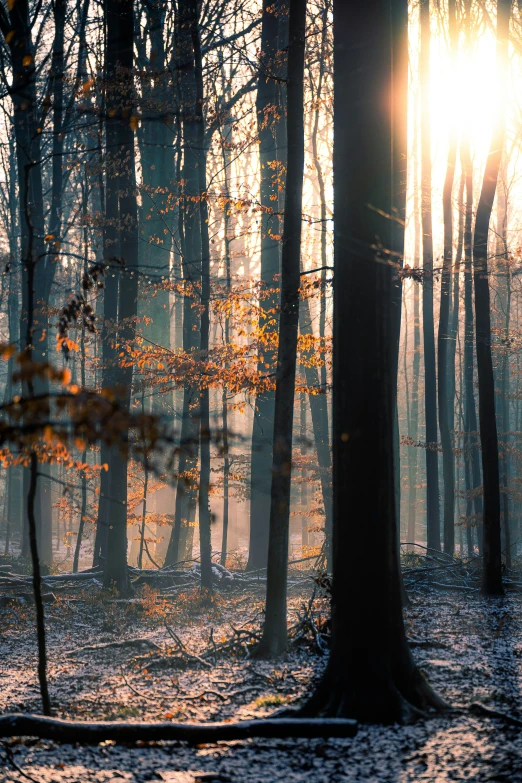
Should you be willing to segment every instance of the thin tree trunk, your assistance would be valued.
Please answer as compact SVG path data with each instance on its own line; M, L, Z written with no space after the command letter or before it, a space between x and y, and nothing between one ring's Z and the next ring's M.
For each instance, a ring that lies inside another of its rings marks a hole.
M328 17L330 5L330 1L326 0L322 12L323 17L322 22L321 45L316 102L311 140L313 161L315 167L319 194L320 212L320 247L321 289L319 320L319 337L324 351L326 325L327 234L327 204L325 184L323 171L318 152L319 121L326 62L326 49L328 42ZM331 470L331 464L327 396L327 378L326 361L323 361L320 370L320 385L324 401L325 415L317 412L321 419L321 426L326 426L323 432L318 431L321 443L325 444L328 451L327 476L321 480L322 490L325 486L325 479L328 484L327 495L323 494L323 501L325 505L325 527L326 559L327 569L331 570L332 521Z
M195 112L197 120L197 146L198 160L199 220L201 239L201 302L200 349L202 359L208 358L210 330L210 242L209 237L206 168L205 131L203 108L204 94L203 67L198 16L198 0L190 0L192 9L191 28L192 45L194 56L196 93ZM201 588L211 595L212 592L212 566L210 488L211 467L210 462L210 411L209 388L206 384L200 391L200 469L198 502L200 542Z
M501 281L505 280L504 287L501 294L504 313L503 335L502 340L503 345L500 366L501 373L500 384L500 410L503 434L501 467L502 471L502 523L504 534L504 545L505 563L507 568L511 568L511 536L509 506L509 492L508 488L510 471L510 434L509 390L510 382L509 353L512 284L511 273L511 267L507 244L507 227L508 199L506 178L507 170L507 162L504 157L502 167L502 175L497 188L497 245L496 262L500 271Z
M452 432L454 425L454 399L450 392L451 386L450 375L451 327L450 323L451 299L451 281L453 262L453 203L452 198L457 152L457 133L453 113L450 112L449 122L450 126L450 134L446 173L443 192L444 243L438 338L438 394L439 420L442 450L444 496L443 515L443 530L444 552L453 556L455 547L454 540L455 473ZM448 7L450 50L451 63L456 63L458 36L455 0L449 0Z
M292 455L292 439L299 316L300 254L302 215L302 195L304 160L304 118L303 114L305 33L306 25L306 0L290 0L289 13L289 26L287 146L288 150L281 283L281 301L273 435L273 455L267 581L266 612L262 639L256 652L260 656L276 656L283 652L287 644L287 620L286 597Z
M420 304L419 285L414 279L412 285L413 307L413 348L412 371L411 414L408 424L410 437L415 445L419 441L419 384L421 353L420 315ZM407 540L412 543L416 543L416 518L418 455L418 447L414 445L408 448L408 476L409 488L408 507ZM421 216L419 212L419 190L417 157L418 149L418 123L416 114L415 121L414 163L412 175L413 183L414 254L413 263L415 269L419 268L422 229L421 224Z
M78 570L80 554L85 522L87 507L87 476L85 470L81 471L81 499L79 524L73 560L73 571L75 574ZM85 372L86 368L85 337L85 328L82 324L80 347L81 363L81 387L85 388L86 383ZM87 463L87 451L85 447L82 452L81 459L82 464ZM87 234L86 224L83 234Z
M175 39L179 102L188 109L182 113L182 134L178 131L179 150L183 146L182 187L180 198L179 221L182 271L185 288L183 299L183 352L189 354L199 350L199 319L193 306L195 292L201 281L201 236L199 224L200 212L198 205L199 181L198 163L199 159L197 122L195 109L196 103L196 78L191 28L192 0L184 0L179 4L175 30ZM194 518L197 499L193 476L197 464L200 428L199 415L199 390L187 381L183 389L183 402L174 525L165 560L166 565L174 564L180 559L182 543L190 534L189 524Z
M225 386L222 393L222 422L223 444L223 523L220 561L222 565L226 565L228 542L229 512L229 481L230 463L228 429L228 412L227 391ZM224 209L224 237L225 259L225 292L228 299L231 289L231 246L229 209L228 202ZM224 136L222 146L222 152L225 187L225 198L230 199L229 179L228 174L230 163L230 156L227 145L231 134L231 128L229 125ZM225 315L224 334L225 347L227 350L230 343L230 316L227 308ZM225 76L222 68L223 82L223 89L225 85ZM225 360L225 373L228 366Z
M473 491L474 518L479 546L479 552L482 553L482 499L477 490L481 484L477 434L478 430L474 389L474 333L472 259L473 254L472 233L473 201L473 169L470 154L469 137L466 133L461 142L461 163L465 180L465 189L464 252L464 314L465 318L464 331L464 383L463 387L464 399L464 444L465 452L470 463L470 480Z
M495 405L495 388L491 344L490 299L488 271L488 239L489 227L505 136L505 100L507 85L507 66L509 23L511 0L497 0L497 109L495 115L495 125L476 215L474 241L475 322L478 379L480 439L482 451L482 465L484 496L483 529L483 576L482 589L485 595L503 594L502 578L498 441Z
M105 10L107 30L106 68L109 81L107 87L107 148L113 155L113 164L117 165L119 247L122 266L117 275L118 289L117 317L119 353L122 347L129 346L134 337L137 309L138 265L138 219L137 215L133 115L134 109L134 93L132 81L134 20L132 0L106 0ZM128 441L128 431L121 431L122 448L112 447L109 458L110 488L107 551L104 567L104 585L114 585L120 594L125 595L131 591L127 568L127 454L123 453ZM130 409L133 368L118 363L114 369L114 380L124 408ZM117 72L120 68L126 69L122 76Z
M308 471L302 466L301 473L301 490L300 494L301 516L301 541L303 549L309 545L309 536L308 501ZM304 456L307 431L306 424L307 424L306 407L306 394L302 392L300 395L300 430L301 452Z
M438 476L437 395L434 326L433 286L433 249L432 226L431 136L430 129L431 118L430 109L430 58L431 44L430 21L430 0L420 0L420 27L421 31L420 70L422 82L421 93L421 174L422 245L424 277L423 292L423 324L425 383L426 457L427 501L427 546L440 551L439 484Z
M327 565L329 561L329 556L332 521L331 455L328 433L328 422L327 399L326 391L321 386L319 371L313 362L313 352L304 351L302 357L307 385L310 390L309 399L314 437L325 516L325 536L327 556ZM300 332L304 336L313 335L313 328L309 300L305 298L300 302L299 323ZM316 389L320 393L313 393Z
M278 85L275 77L278 34L280 25L279 14L274 13L274 6L263 4L260 71L256 103L260 164L260 202L262 209L260 229L261 241L261 264L260 281L261 285L259 331L265 339L260 343L258 369L261 376L267 376L274 372L276 357L274 349L270 347L273 333L277 327L276 314L278 301L276 277L279 271L279 217L273 213L278 192L273 180L273 172L270 164L279 157L281 151L277 149L272 117L272 111L278 100ZM249 552L247 570L263 569L267 563L271 487L272 447L275 395L273 389L267 388L258 391L255 398L251 450L250 512Z

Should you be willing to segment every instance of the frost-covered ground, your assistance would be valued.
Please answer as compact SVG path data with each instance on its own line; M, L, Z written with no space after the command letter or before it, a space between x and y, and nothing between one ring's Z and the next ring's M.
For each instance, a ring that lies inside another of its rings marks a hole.
M261 610L261 595L221 599L212 610L197 605L191 596L174 603L166 618L155 607L151 593L144 604L107 603L75 591L76 600L60 600L47 608L51 694L57 715L82 718L203 720L236 719L266 715L278 705L293 701L308 693L325 660L307 647L300 647L281 660L267 663L221 658L208 669L195 662L184 669L177 668L150 643L167 653L176 647L165 627L164 619L193 654L209 649L210 632L216 645ZM48 742L3 743L0 747L0 779L7 781L113 781L226 782L270 783L277 781L310 783L448 781L522 781L522 730L503 721L465 714L432 719L407 727L362 727L354 740L257 740L192 747L179 743L165 743L154 747L84 746L58 745ZM516 596L486 601L474 594L414 594L407 613L407 625L418 663L434 687L455 707L479 701L489 708L521 717L522 599ZM0 608L0 711L38 711L39 704L35 670L35 644L31 609L23 604ZM141 645L81 649L120 640L143 638ZM305 595L292 600L290 623Z

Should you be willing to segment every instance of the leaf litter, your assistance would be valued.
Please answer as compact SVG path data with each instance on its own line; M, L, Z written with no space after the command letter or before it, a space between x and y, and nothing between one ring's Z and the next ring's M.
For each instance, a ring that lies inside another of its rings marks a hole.
M501 599L485 599L478 595L427 590L413 595L404 616L414 655L425 677L458 712L405 726L361 726L355 740L251 740L192 747L183 743L167 742L142 747L64 745L29 738L0 744L0 781L32 781L40 783L108 783L158 781L170 783L225 783L229 781L256 783L348 783L412 783L419 781L522 781L522 735L518 726L501 716L522 716L522 597L514 594ZM275 661L254 661L245 656L259 631L263 605L262 594L219 596L208 606L195 592L179 595L174 603L165 604L160 596L148 587L132 602L113 601L99 591L73 589L47 606L50 689L56 716L81 719L209 721L263 717L310 694L328 659L314 634L302 635L285 656ZM10 604L0 607L0 709L4 712L40 712L36 672L36 647L31 604ZM310 588L304 587L289 600L289 626L300 629L310 605ZM319 599L313 624L317 631L326 601ZM480 707L499 716L479 713Z

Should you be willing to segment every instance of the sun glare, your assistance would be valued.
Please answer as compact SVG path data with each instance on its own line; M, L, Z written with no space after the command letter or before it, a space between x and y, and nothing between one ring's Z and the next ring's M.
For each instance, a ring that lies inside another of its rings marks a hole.
M431 44L430 103L432 168L432 202L434 251L436 258L441 256L443 239L442 192L446 173L449 142L453 132L457 135L457 159L455 184L460 176L460 164L459 145L465 134L469 135L476 185L480 182L491 142L497 85L496 60L496 47L494 30L487 26L481 28L468 47L461 36L457 58L451 58L447 26L443 27L436 18L432 21ZM410 148L409 157L409 215L413 216L413 170L420 165L419 105L420 77L418 66L419 58L419 29L418 18L413 14L410 30L410 106L409 129ZM411 261L413 254L413 233L410 219L407 231L406 256ZM513 118L513 107L510 103L507 110L508 135ZM510 68L510 82L514 78ZM509 94L516 94L516 90L510 90ZM453 193L455 201L457 187Z

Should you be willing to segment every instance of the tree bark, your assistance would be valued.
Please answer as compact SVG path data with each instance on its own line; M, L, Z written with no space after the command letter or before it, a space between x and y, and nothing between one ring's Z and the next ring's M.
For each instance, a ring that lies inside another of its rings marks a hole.
M497 0L497 102L494 128L475 220L474 246L475 326L478 378L480 439L482 451L483 493L484 500L483 523L483 571L482 590L485 595L503 594L502 579L498 440L495 405L495 388L491 344L490 299L488 271L488 234L505 136L505 104L507 84L507 67L509 24L511 0Z
M464 248L464 380L463 388L464 398L464 448L465 460L469 462L469 476L470 498L473 493L474 524L477 528L479 551L482 554L482 498L476 490L481 486L480 465L478 449L478 427L476 411L474 387L474 342L473 289L472 266L473 257L472 228L473 206L473 169L470 154L469 137L466 132L461 142L461 164L465 180L465 211L463 244ZM466 514L470 518L469 507Z
M504 535L502 543L506 567L511 569L511 533L508 486L510 477L510 405L509 400L510 378L510 364L509 360L510 348L511 297L512 293L512 274L507 242L508 192L507 177L507 160L504 154L502 161L499 180L497 188L497 226L496 263L501 282L499 296L504 317L502 325L500 371L499 410L502 428L501 464L502 482L502 527Z
M258 370L264 377L273 373L276 362L276 354L273 346L277 320L279 257L279 216L274 213L274 202L271 197L278 195L270 164L278 160L281 151L277 148L275 134L273 113L278 101L278 85L275 77L277 70L276 58L280 16L270 4L263 4L260 68L256 105L259 143L260 168L261 240L261 269L260 274L261 292L260 305L261 313L258 325L259 355ZM250 516L249 552L247 570L255 570L266 567L267 562L271 488L272 440L274 416L275 392L269 388L257 392L255 401L251 448ZM276 122L283 122L280 117Z
M391 67L402 60L407 39L407 2L401 0L391 3L373 0L357 7L334 0L334 199L335 207L334 254L333 459L334 515L332 638L330 659L325 675L303 711L303 715L348 716L370 722L407 721L427 708L439 708L443 705L417 670L407 644L401 609L401 587L395 481L394 421L396 408L396 360L393 270L387 249L398 245L397 228L389 218L396 200L394 168L397 159L392 141L398 98L407 87L407 69ZM375 569L371 583L363 593L359 592L365 566L360 552L371 551Z
M421 351L420 316L420 304L419 285L414 279L413 284L413 346L411 406L409 424L409 434L415 445L418 440L419 424L419 383ZM418 448L414 445L408 448L408 481L409 485L407 530L408 542L416 543L416 515L418 456ZM413 194L414 204L413 208L414 230L414 269L419 267L421 239L421 218L419 210L419 196L418 165L414 164L413 179ZM418 131L417 118L415 116L415 136L417 139ZM419 146L414 142L415 151Z
M196 744L247 739L252 737L279 738L314 738L353 737L357 732L357 721L342 719L314 719L270 718L237 722L197 724L166 722L162 723L91 721L79 721L45 718L28 714L8 714L0 716L0 737L31 736L63 742L84 742L96 744L105 741L125 743L167 741L184 741Z
M112 163L117 166L116 192L120 259L116 273L117 286L117 339L120 346L118 353L131 345L135 334L135 319L137 312L138 274L138 217L137 213L133 115L135 102L132 80L134 59L133 55L134 23L133 5L131 0L105 0L105 7L107 38L106 44L107 100L107 150L112 156ZM130 593L127 565L127 454L128 431L121 431L122 448L112 447L109 455L110 495L108 502L108 526L106 559L104 565L104 585L114 585L121 595ZM116 392L125 408L130 409L133 368L118 362L114 368L113 378Z
M201 282L201 261L202 255L199 205L198 207L199 179L198 122L196 116L196 79L193 44L191 33L192 0L184 0L179 5L175 31L176 63L186 65L177 71L178 79L177 85L182 117L183 164L182 171L183 186L180 196L180 238L182 271L185 289L183 300L183 352L194 353L199 350L199 319L193 306L195 295ZM168 546L165 565L179 562L183 540L189 536L189 526L194 517L197 500L197 491L192 477L197 466L200 432L199 409L199 390L187 381L183 390L183 403L174 526Z
M200 348L202 360L208 359L210 331L210 244L209 237L206 168L205 130L203 109L204 97L203 66L200 37L197 0L190 0L192 6L191 31L192 45L194 56L196 93L195 112L197 120L197 153L200 240L201 244L201 301ZM209 388L207 384L200 391L200 470L198 503L199 521L201 578L201 588L209 594L213 592L212 575L212 565L210 487L211 470L210 459L210 411Z
M288 155L285 202L281 282L281 300L273 434L273 454L268 557L266 611L262 638L257 650L257 656L278 656L287 646L287 621L286 598L291 479L292 469L292 439L299 316L300 252L302 217L302 197L304 158L304 66L306 15L306 0L289 0L289 24L287 145Z
M446 173L443 191L443 207L444 241L438 339L437 343L438 353L438 386L437 386L442 454L444 495L443 516L443 530L444 552L453 556L455 545L454 519L455 503L455 470L453 450L454 399L450 392L451 386L450 374L451 334L450 316L451 308L451 282L453 262L453 203L452 198L455 173L457 149L457 131L452 111L449 117L450 134ZM456 63L458 35L455 0L449 0L448 8L450 57L452 64Z
M431 160L430 67L431 38L430 27L430 0L420 0L420 7L421 49L420 48L421 100L421 204L423 242L422 243L424 278L423 291L423 328L425 380L426 460L427 496L427 546L440 551L439 483L438 474L437 394L435 352L433 292L434 285L433 274L432 202Z

